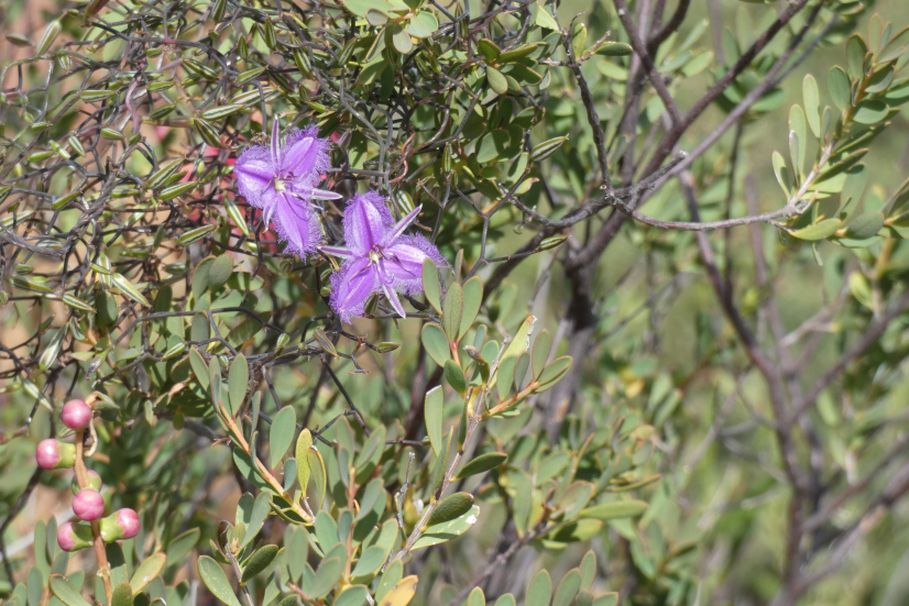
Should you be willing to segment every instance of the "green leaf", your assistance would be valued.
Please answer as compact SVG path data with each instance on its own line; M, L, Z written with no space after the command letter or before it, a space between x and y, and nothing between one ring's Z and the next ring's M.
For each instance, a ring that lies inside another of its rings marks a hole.
M463 290L461 284L454 282L450 286L446 294L443 306L443 327L449 341L454 342L458 340L461 319L463 314L464 300Z
M427 434L434 452L438 457L444 444L442 443L444 394L441 386L436 386L429 390L426 394L424 402L424 418Z
M168 201L187 193L194 189L199 183L195 181L185 183L181 183L167 187L161 190L158 197L161 201Z
M121 583L114 588L111 601L111 606L133 606L133 593L129 584L127 583Z
M647 502L636 500L630 500L626 501L620 501L601 503L584 509L579 512L578 517L583 518L597 519L602 521L606 521L623 518L636 517L643 514L649 506Z
M422 269L422 279L423 289L427 300L437 313L441 313L442 309L441 304L441 286L439 280L439 273L434 261L428 258L424 262Z
M407 27L407 32L412 36L419 38L426 38L430 36L439 29L439 22L435 15L430 10L422 10L412 17Z
M229 606L242 606L239 600L234 593L229 580L226 574L220 565L212 558L208 556L201 556L198 561L198 566L199 574L204 584L215 597L223 603Z
M228 381L228 399L230 406L230 412L233 416L238 413L246 396L249 379L249 368L245 356L241 353L234 358L229 368Z
M333 603L333 606L362 606L368 602L369 598L368 588L363 585L353 585L345 588L338 596Z
M847 227L847 237L857 239L865 239L870 238L876 235L884 225L884 217L880 212L870 211L858 215L850 220Z
M789 231L790 235L801 240L812 241L825 239L833 235L836 231L842 227L842 223L839 219L833 218L828 218L803 228Z
M433 511L427 523L430 526L447 522L459 517L471 509L474 503L474 498L472 494L465 492L457 492L447 496L440 501Z
M444 376L448 384L456 391L461 394L462 394L466 391L467 387L466 379L463 371L459 365L454 362L455 361L450 359L445 362L443 369Z
M243 512L242 520L245 526L246 530L240 545L240 549L251 543L263 526L271 509L271 494L265 491L261 491L256 497L252 505L248 510Z
M890 107L882 101L878 100L869 100L861 103L857 108L853 118L857 123L867 125L874 125L884 120L890 114Z
M486 600L485 595L481 587L474 587L470 592L465 602L465 606L486 606Z
M501 49L492 41L484 37L477 42L477 50L484 58L486 62L496 62L502 53Z
M225 254L214 258L208 270L208 282L209 288L216 288L222 285L229 279L233 272L233 262L230 256Z
M36 47L35 56L41 56L48 50L62 29L61 24L59 20L52 20L45 29Z
M545 29L556 31L560 31L558 22L555 19L548 11L543 4L541 0L537 0L534 19L535 24Z
M378 602L378 606L405 606L410 603L416 592L416 587L418 583L418 577L415 575L410 575L399 580Z
M456 479L460 479L486 472L504 463L508 458L507 453L494 451L481 454L463 465L456 475Z
M401 29L392 34L392 42L395 49L402 54L408 54L413 48L413 42L410 35L407 31Z
M363 550L361 555L351 573L351 578L359 580L371 578L379 569L386 559L386 550L382 547L378 545L373 545Z
M615 41L608 41L604 43L597 49L596 54L607 56L622 56L631 55L633 52L633 48L627 43Z
M449 340L442 328L437 323L428 323L423 326L421 333L421 339L424 347L432 360L441 367L444 367L445 363L451 359L451 355L449 345Z
M278 554L280 550L277 545L269 544L261 547L254 552L245 563L242 574L241 582L245 583L266 569L272 562Z
M413 548L415 550L447 542L462 535L466 532L477 522L479 511L479 507L474 505L470 510L461 516L453 520L443 523L427 527L423 534L415 542Z
M833 66L828 73L828 86L833 102L842 113L852 106L852 99L851 84L848 76L844 70L838 66Z
M83 598L77 589L73 587L65 577L58 575L51 575L49 584L52 592L55 596L67 606L91 606L91 604Z
M325 596L335 587L343 572L344 562L338 557L331 557L323 560L320 564L310 585L303 587L304 591L309 597L317 599Z
M129 299L146 307L151 307L150 303L146 298L133 283L129 281L126 277L119 273L113 273L111 276L111 282L114 288Z
M504 75L498 70L491 66L486 66L486 78L490 88L499 95L504 95L508 90L508 82Z
M565 355L557 358L550 363L543 371L537 380L540 385L534 390L538 392L547 390L554 386L557 382L561 380L571 367L573 360L571 356Z
M516 599L511 593L507 593L502 595L498 598L494 604L494 606L516 606Z
M182 565L185 558L197 544L201 535L201 530L198 528L192 528L172 539L167 546L166 553L167 561L172 565L177 564Z
M477 275L464 283L463 288L463 305L462 316L458 333L458 338L461 339L473 325L477 317L483 301L483 284L481 279Z
M577 595L580 589L581 577L579 570L575 567L567 572L560 581L555 591L552 602L552 606L569 606Z
M269 464L272 468L277 465L286 453L293 441L296 430L296 413L295 408L291 405L287 405L282 408L273 416L269 434Z
M209 369L203 357L195 347L190 350L189 357L190 365L199 383L203 389L208 389L209 385Z
M530 160L537 162L542 160L548 157L554 153L568 140L568 136L558 136L544 141L534 146L530 154Z
M131 588L134 594L140 593L144 588L162 572L166 562L166 557L164 553L158 552L145 559L136 569L129 582Z
M804 109L809 127L816 138L821 138L820 104L819 91L816 79L810 74L806 74L803 80L803 93Z
M301 491L305 494L312 472L309 455L312 450L313 440L310 430L305 428L300 433L296 442L294 454L297 465L297 480Z

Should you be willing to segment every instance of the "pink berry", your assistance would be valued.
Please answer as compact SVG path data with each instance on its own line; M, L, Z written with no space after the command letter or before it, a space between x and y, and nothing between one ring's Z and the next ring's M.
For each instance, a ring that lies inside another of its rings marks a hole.
M116 512L117 521L123 532L122 538L127 539L134 537L138 534L140 527L140 523L138 515L135 510L128 508L122 508Z
M75 399L67 402L64 406L61 413L61 419L66 426L74 430L82 430L89 426L92 416L92 410L82 399Z
M38 465L44 469L54 469L61 458L57 441L53 439L45 439L38 443L35 453L35 458Z
M72 522L68 521L59 526L57 530L57 542L61 549L68 552L74 550L76 546L76 537L73 530Z
M44 469L52 469L69 468L73 466L75 459L75 446L72 444L64 443L49 438L38 443L35 452L35 459L38 465Z
M105 504L102 495L97 491L90 489L82 489L73 497L72 507L76 516L85 521L91 521L99 519L103 516Z

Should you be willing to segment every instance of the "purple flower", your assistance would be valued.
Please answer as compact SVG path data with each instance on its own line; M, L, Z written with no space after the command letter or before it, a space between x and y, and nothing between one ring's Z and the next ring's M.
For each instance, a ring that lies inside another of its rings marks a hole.
M235 166L239 191L249 204L263 211L266 226L274 219L276 231L287 244L288 249L303 257L315 250L321 237L321 230L319 220L311 204L311 200L324 200L341 198L339 194L316 187L321 179L321 175L329 165L327 150L329 144L327 140L318 138L314 125L302 130L293 130L287 133L284 142L280 138L278 120L275 118L270 146L253 146L246 150L238 159Z
M422 290L422 266L427 257L439 265L445 265L444 260L435 246L422 235L404 235L404 231L414 222L421 209L419 205L396 224L381 195L372 191L353 197L344 212L343 225L346 247L323 246L319 249L331 255L345 258L341 268L331 279L332 289L330 304L343 321L349 322L352 316L361 315L370 296L382 292L400 317L406 315L397 293L416 294Z

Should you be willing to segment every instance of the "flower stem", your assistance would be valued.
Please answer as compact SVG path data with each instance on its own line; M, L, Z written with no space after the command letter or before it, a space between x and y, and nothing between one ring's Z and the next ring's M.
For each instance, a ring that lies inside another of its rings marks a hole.
M110 576L110 567L107 559L105 545L100 532L100 524L98 520L90 521L93 538L93 546L98 564L98 572L101 576L108 605L111 603L113 591ZM85 434L84 430L76 431L75 440L76 453L74 467L77 483L80 489L89 488L87 473L83 457L84 453L83 439Z

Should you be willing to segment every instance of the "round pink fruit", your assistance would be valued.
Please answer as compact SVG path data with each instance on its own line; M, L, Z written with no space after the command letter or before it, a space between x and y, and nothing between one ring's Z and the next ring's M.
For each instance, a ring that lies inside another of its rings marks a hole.
M122 538L127 539L134 537L138 534L140 527L140 523L138 515L136 511L130 508L123 508L118 510L116 515L118 524L122 528L123 532Z
M92 416L92 410L82 399L75 399L67 402L64 406L61 413L61 419L66 426L74 430L83 430L90 424Z
M105 504L102 495L95 490L89 489L82 489L73 497L72 507L76 516L83 520L88 521L98 520L103 516Z
M73 551L76 547L77 540L73 530L72 522L68 521L59 526L57 530L57 543L61 549L68 552Z
M56 440L48 438L39 442L36 448L35 455L36 462L42 469L54 469L61 458L61 454Z
M71 468L75 461L75 446L72 444L60 442L54 439L49 438L38 443L35 452L35 459L38 465L44 469L52 469Z

